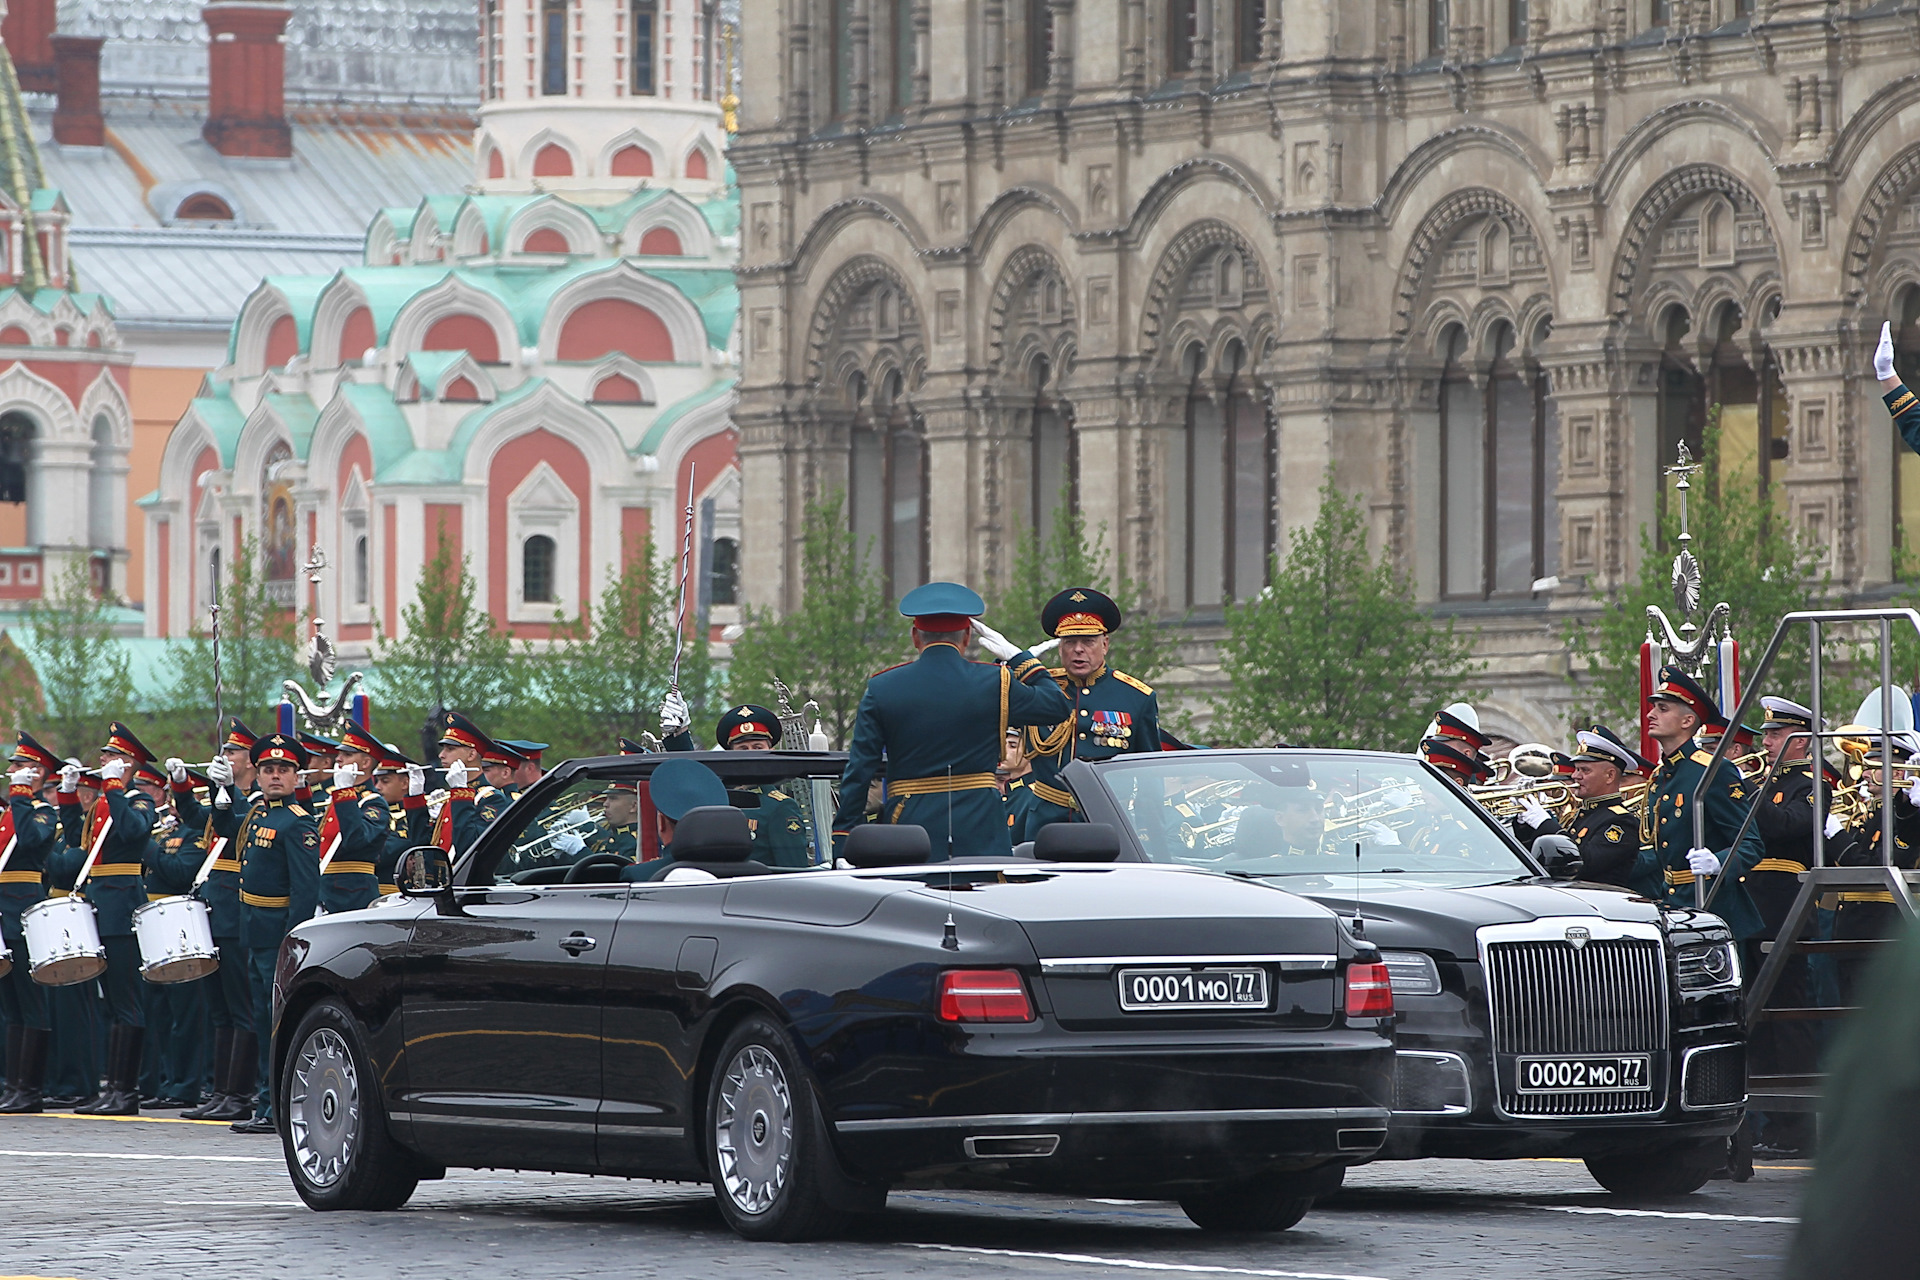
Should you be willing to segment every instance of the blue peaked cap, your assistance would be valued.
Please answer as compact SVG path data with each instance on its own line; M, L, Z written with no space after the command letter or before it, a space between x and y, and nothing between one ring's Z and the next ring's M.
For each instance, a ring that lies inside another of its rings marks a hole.
M899 611L904 617L913 618L945 615L950 616L977 617L985 612L984 600L977 592L963 585L950 582L930 582L909 591L900 601Z
M726 788L719 777L706 764L694 759L676 758L664 761L654 770L649 780L649 794L656 809L670 820L677 822L691 809L708 806L725 806L729 804Z

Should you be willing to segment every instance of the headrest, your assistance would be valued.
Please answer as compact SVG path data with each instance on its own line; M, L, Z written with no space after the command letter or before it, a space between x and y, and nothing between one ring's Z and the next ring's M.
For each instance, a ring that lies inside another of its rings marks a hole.
M924 827L911 824L876 824L857 826L848 833L842 856L856 868L876 868L925 865L931 861L931 840Z
M674 828L671 847L674 862L743 862L751 856L752 838L749 822L744 812L729 805L695 807L686 811Z
M1111 862L1116 860L1120 851L1119 836L1110 825L1078 822L1055 822L1041 828L1036 835L1033 845L1033 856L1040 861L1069 862Z

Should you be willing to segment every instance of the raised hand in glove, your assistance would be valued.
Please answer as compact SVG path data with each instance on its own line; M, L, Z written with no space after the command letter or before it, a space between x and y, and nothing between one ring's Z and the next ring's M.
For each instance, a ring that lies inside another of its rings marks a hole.
M407 764L406 769L408 781L407 795L412 796L420 796L425 794L425 767L417 764Z
M1906 798L1911 806L1920 807L1920 777L1916 779L1905 791Z
M33 767L29 766L14 771L9 775L11 784L15 786L32 786L36 780L36 771Z
M691 724L689 706L678 690L669 690L660 707L660 720L663 737L670 737L687 730Z
M564 831L554 836L552 846L556 852L575 858L584 851L586 846L582 837L575 832Z
M1552 820L1548 811L1537 799L1529 798L1522 808L1519 815L1522 825L1531 829L1538 829L1549 825Z
M1844 821L1838 814L1830 813L1826 817L1824 832L1826 838L1830 840L1838 836L1847 827Z
M103 764L98 771L103 781L112 781L124 779L129 771L127 763L123 760L116 759Z
M83 770L81 766L75 763L68 763L61 768L60 773L59 793L71 794L76 793L80 776Z
M1402 843L1397 831L1383 822L1375 821L1363 824L1361 830L1367 833L1378 847L1397 847Z
M995 657L1003 661L1011 658L1020 650L1002 635L976 618L971 621L971 627L976 634L983 648Z
M1890 323L1884 322L1873 358L1875 377L1884 383L1897 379L1894 360L1894 346L1891 334Z
M1032 647L1028 652L1033 656L1037 658L1043 657L1059 647L1061 641L1059 637L1055 637L1046 640Z
M181 758L171 757L165 761L164 767L171 781L175 784L184 784L187 780L188 772L186 764Z
M448 788L463 788L468 784L469 778L468 767L464 761L456 760L445 769Z
M218 787L232 786L234 780L233 766L223 755L210 761L206 769L206 774L209 780Z
M1717 875L1721 871L1722 865L1720 858L1709 850L1702 848L1689 850L1687 857L1689 866L1696 876L1704 877Z
M335 767L332 772L333 786L334 790L346 789L355 786L360 776L360 772L357 766L352 764L342 764Z

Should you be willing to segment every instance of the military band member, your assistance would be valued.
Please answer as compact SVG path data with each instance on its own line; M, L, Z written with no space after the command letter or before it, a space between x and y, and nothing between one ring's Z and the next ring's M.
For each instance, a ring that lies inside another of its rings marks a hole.
M389 827L384 847L375 860L379 893L390 896L398 891L395 878L399 856L409 848L431 843L433 822L425 792L425 768L412 761L390 743L382 743L373 771L372 786L387 804Z
M216 810L215 833L231 836L240 858L242 922L247 949L258 1053L255 1066L255 1111L252 1119L234 1123L236 1133L275 1133L271 1110L272 979L280 945L294 926L312 917L318 900L320 847L317 824L310 810L293 797L311 758L297 738L275 733L257 740L250 753L261 796L238 822L229 810Z
M564 839L573 859L586 852L609 854L634 862L639 860L639 806L637 786L631 783L613 783L605 794L601 816L583 835L569 831L556 836L556 848ZM575 839L581 840L578 849L571 847Z
M1883 397L1895 425L1910 448L1920 454L1920 401L1898 376L1895 364L1895 351L1889 323L1884 323L1874 356L1874 372L1883 390Z
M517 772L523 758L503 741L490 738L482 752L481 771L486 784L494 789L506 804L518 796Z
M0 1095L0 1115L41 1112L52 1028L45 988L31 979L30 957L25 944L21 913L45 899L43 876L49 855L60 845L59 823L53 806L41 799L39 789L45 778L62 764L26 731L20 731L10 761L8 806L0 816L0 935L13 956L12 969L0 979L0 1016L6 1023L6 1092Z
M322 867L319 897L320 906L329 913L362 909L380 897L379 863L386 853L392 828L387 802L370 783L383 745L358 725L346 727L334 757L328 810L320 825Z
M203 982L142 983L148 1029L141 1078L141 1109L193 1108L200 1100L200 1086L204 1073L200 1050L205 1039ZM172 807L168 775L152 765L142 765L135 771L135 785L151 797L160 816L148 846L143 873L149 901L190 894L203 857L202 829L181 822ZM189 773L190 784L206 785L204 776Z
M918 657L870 677L860 703L833 826L836 851L852 827L864 821L869 785L884 772L888 796L880 822L921 825L928 832L936 862L960 854L1011 854L1011 845L994 773L1007 727L1057 724L1071 718L1072 706L1040 661L977 621L985 606L978 594L958 584L937 581L915 588L900 601L900 613L913 620L912 641ZM971 662L964 652L975 634L1005 665Z
M207 766L208 800L200 802L192 774L178 758L167 761L175 809L183 826L201 829L202 857L214 856L205 877L194 891L209 907L211 933L220 958L216 971L200 982L213 1035L213 1093L205 1102L183 1114L183 1118L238 1122L252 1117L259 1055L240 897L241 861L231 835L221 833L236 828L257 796L253 791L254 771L250 753L258 738L239 718L229 718L218 756Z
M539 781L544 776L543 753L550 748L548 743L527 740L501 739L499 744L511 751L517 757L510 777L517 795Z
M1724 721L1712 697L1694 679L1675 666L1663 667L1658 685L1648 698L1646 721L1649 734L1660 745L1663 755L1651 783L1648 807L1650 849L1641 851L1633 875L1633 886L1676 907L1691 908L1695 905L1695 879L1725 875L1731 878L1715 892L1713 910L1727 922L1737 940L1758 936L1764 925L1742 881L1764 853L1759 833L1750 827L1738 847L1732 845L1743 824L1748 795L1743 777L1724 760L1704 792L1705 818L1703 848L1693 845L1693 795L1713 757L1693 743L1701 725Z
M505 806L504 798L481 778L482 760L493 742L469 719L456 711L445 711L442 718L442 735L438 743L440 764L446 771L449 798L436 819L433 842L456 855L469 849Z
M1007 731L1001 765L996 770L1006 807L1009 833L1017 838L1025 830L1034 806L1034 796L1031 789L1032 765L1025 755L1024 747L1025 731L1011 726Z
M1122 754L1161 751L1157 696L1148 684L1108 666L1112 635L1123 623L1122 611L1108 595L1089 587L1072 587L1057 593L1043 608L1040 625L1049 637L1058 640L1061 666L1048 671L1068 698L1069 717L1054 725L1027 728L1024 749L1033 771L1027 787L1033 795L1028 819L1011 834L1016 843L1033 839L1039 829L1053 822L1073 820L1076 810L1074 796L1061 784L1060 772L1075 759L1104 760Z
M1451 737L1429 737L1421 743L1421 755L1427 762L1448 775L1463 789L1483 784L1493 776L1493 769L1464 741Z
M1641 819L1636 810L1623 799L1621 792L1628 775L1653 773L1653 764L1627 746L1614 732L1597 724L1576 734L1581 751L1571 758L1573 793L1579 805L1571 821L1571 838L1576 842L1580 859L1579 876L1582 880L1627 887L1641 847Z
M1884 798L1889 790L1883 765L1881 738L1874 737L1864 757L1861 793L1870 802L1861 817L1831 840L1827 860L1832 865L1873 866L1882 864ZM1835 897L1834 939L1851 941L1895 938L1901 931L1901 916L1890 889L1858 888L1841 891ZM1910 786L1892 785L1894 847L1886 863L1896 869L1911 870L1920 864L1920 776ZM1868 966L1851 958L1839 966L1843 1004L1854 1005L1854 993ZM1905 753L1895 745L1896 764Z
M303 772L294 798L314 811L317 817L324 808L324 802L315 803L314 794L317 789L322 795L326 793L340 744L335 740L305 731L297 733L298 740L308 753L312 765Z

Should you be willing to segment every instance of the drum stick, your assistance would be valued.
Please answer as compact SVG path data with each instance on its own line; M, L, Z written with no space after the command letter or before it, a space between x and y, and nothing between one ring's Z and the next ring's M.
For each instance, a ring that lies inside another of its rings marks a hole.
M4 872L17 846L17 831L10 835L5 849L0 851L0 872Z
M77 892L86 881L95 862L96 862L113 825L113 820L110 814L102 824L87 858L76 878L72 891Z
M199 869L193 882L193 887L197 888L206 882L222 851L228 843L227 837L219 837L213 844Z
M319 869L324 874L334 858L340 845L342 837L340 834L336 834L328 846L320 861Z

